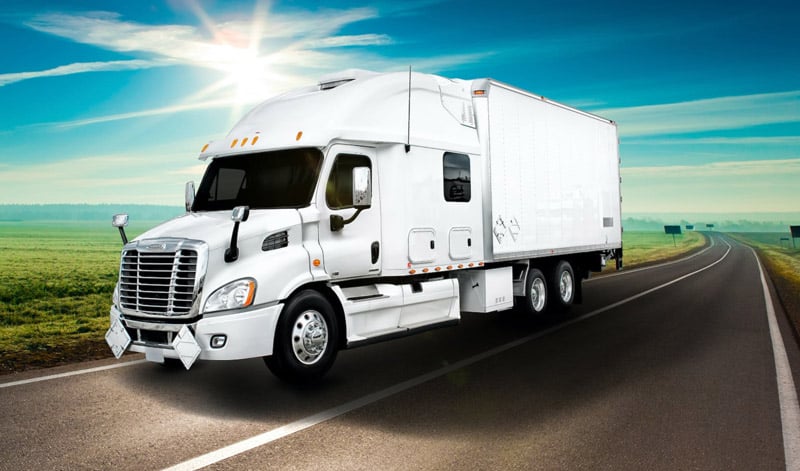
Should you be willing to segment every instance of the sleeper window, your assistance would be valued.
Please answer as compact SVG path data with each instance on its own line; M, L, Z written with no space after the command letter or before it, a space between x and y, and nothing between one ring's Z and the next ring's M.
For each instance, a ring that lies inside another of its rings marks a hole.
M447 202L470 202L471 196L470 161L468 155L447 152L443 155L443 169L444 197Z

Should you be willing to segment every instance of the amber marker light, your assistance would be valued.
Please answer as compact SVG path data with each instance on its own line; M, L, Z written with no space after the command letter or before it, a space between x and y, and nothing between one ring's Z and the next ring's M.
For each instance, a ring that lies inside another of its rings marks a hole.
M314 267L319 267L321 265L321 261L318 259L314 259L312 263Z
M454 268L452 267L454 266L450 265L448 267L447 265L447 270L451 270Z
M241 145L243 147L244 147L248 141L248 139L250 138L246 137L242 140Z
M470 267L474 267L474 263L469 263L468 267L469 266Z
M425 268L421 271L424 273L428 273L429 271L429 269L427 268Z
M251 305L254 299L255 287L256 286L255 281L251 280L247 283L249 284L249 289L247 298L244 304L244 307L249 306Z
M201 150L201 153L205 152L208 149L209 145L208 143L204 145Z
M438 272L441 271L441 267L436 267L435 270L436 271Z
M416 270L412 269L408 271L410 272L409 273L413 275L414 274L416 274Z
M473 90L473 95L478 96L484 96L485 94L485 90L475 90L474 92Z
M259 138L259 136L257 135L252 139L251 144L251 145L255 145Z
M464 267L464 266L463 264L459 264L458 267L460 269Z
M233 140L230 146L231 148L235 147L238 142L238 138Z
M301 131L299 131L296 136L296 141L298 141L302 138L303 134L303 132Z
M482 267L483 265L484 267L484 262L479 262L478 265Z

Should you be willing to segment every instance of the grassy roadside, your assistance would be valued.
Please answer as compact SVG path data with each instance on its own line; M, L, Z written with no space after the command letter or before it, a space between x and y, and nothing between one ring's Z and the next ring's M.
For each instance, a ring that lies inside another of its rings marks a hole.
M699 232L690 231L676 236L674 244L672 236L661 232L641 232L627 231L623 233L624 261L625 268L631 268L677 258L705 245L707 239Z
M104 340L104 333L108 326L108 313L112 294L117 278L121 242L118 232L107 223L34 223L0 222L0 353L0 374L32 368L58 365L73 362L77 359L92 359L108 357L108 348ZM127 230L132 237L147 227L143 224Z
M0 375L29 369L54 366L84 360L107 358L111 355L104 339L113 289L116 283L121 245L119 234L108 223L34 223L0 222L0 353ZM705 244L702 234L690 232L680 236L674 248L671 236L655 232L626 232L624 236L626 267L677 257ZM153 224L143 223L127 230L131 238Z
M755 248L776 289L779 299L791 321L796 335L800 338L800 248L792 248L790 244L780 239L789 237L788 233L736 233L730 235L743 243Z

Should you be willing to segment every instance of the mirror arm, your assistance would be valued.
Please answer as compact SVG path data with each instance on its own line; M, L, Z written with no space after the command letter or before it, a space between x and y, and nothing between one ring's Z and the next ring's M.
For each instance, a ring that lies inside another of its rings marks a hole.
M365 208L366 207L359 207L356 211L350 218L346 219L339 215L333 214L330 217L330 224L332 232L337 232L342 230L345 225L352 223Z

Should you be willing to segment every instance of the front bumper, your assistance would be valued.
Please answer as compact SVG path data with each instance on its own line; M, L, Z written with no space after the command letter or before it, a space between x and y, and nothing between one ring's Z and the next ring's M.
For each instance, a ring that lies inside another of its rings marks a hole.
M180 359L188 370L197 359L208 360L233 360L267 356L272 354L275 330L283 305L278 304L235 313L204 318L192 324L170 324L154 321L129 320L113 305L110 310L111 326L105 338L117 358L126 350L145 353L146 359L156 362L163 362L165 358ZM212 337L222 335L227 338L224 346L217 348L210 347Z

